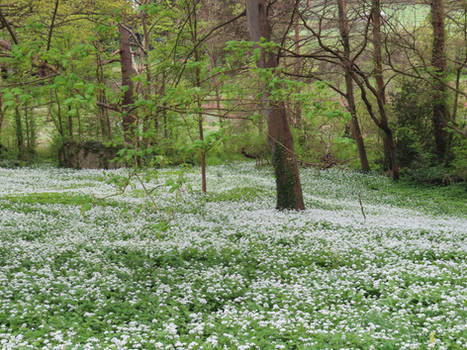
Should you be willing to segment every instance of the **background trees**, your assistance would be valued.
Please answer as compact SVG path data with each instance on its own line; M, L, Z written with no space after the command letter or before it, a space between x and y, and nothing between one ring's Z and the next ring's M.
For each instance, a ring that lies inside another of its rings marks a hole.
M244 156L272 160L278 180L278 188L288 182L293 190L279 195L278 207L302 208L297 165L340 166L387 171L396 180L401 172L421 180L437 181L464 179L467 162L466 139L466 5L462 2L446 0L415 1L351 0L284 1L196 0L82 1L0 0L0 104L0 140L3 158L16 158L29 161L42 157L56 158L59 149L72 145L76 148L88 142L101 142L101 149L114 145L124 160L139 165L198 163L203 167ZM203 191L208 188L203 174ZM290 171L293 177L282 176Z

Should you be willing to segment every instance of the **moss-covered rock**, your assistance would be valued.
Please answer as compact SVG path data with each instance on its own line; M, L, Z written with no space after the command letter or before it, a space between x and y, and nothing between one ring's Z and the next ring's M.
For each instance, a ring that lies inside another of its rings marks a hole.
M107 146L97 141L87 141L81 144L74 142L67 142L59 149L58 156L60 166L78 169L113 169L124 166L124 164L120 162L113 162L112 160L116 158L118 151L122 148L118 147Z

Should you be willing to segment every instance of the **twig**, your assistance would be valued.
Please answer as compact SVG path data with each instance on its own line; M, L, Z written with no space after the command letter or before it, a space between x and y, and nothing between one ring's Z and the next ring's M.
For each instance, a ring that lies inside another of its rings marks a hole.
M52 37L56 17L59 5L59 0L56 0L54 11L52 19L49 30L47 42L47 47L46 51L49 51L50 49Z
M155 188L151 190L148 190L144 183L144 182L140 177L136 171L135 173L135 177L137 178L146 194L151 202L154 208L158 213L159 214L160 214L160 210L155 201L151 193Z
M16 35L12 28L5 17L4 16L1 10L0 11L0 20L4 25L7 29L10 34L14 44L18 45L18 43L19 43Z
M364 210L363 204L362 202L360 193L358 193L358 197L361 210L361 212L363 216L365 221L366 221L366 216Z

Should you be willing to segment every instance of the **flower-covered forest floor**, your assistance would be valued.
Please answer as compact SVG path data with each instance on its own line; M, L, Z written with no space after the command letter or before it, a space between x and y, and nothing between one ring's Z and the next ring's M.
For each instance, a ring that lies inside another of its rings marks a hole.
M135 179L121 195L111 182L121 182L126 171L76 171L45 167L21 169L0 169L0 349L390 349L465 349L467 345L467 191L464 185L431 188L393 182L385 177L334 170L322 172L305 168L301 173L307 211L299 212L281 212L274 209L275 185L270 168L257 168L251 162L208 168L208 195L200 195L199 168L182 173L176 168L161 169L156 176L144 180L145 188Z

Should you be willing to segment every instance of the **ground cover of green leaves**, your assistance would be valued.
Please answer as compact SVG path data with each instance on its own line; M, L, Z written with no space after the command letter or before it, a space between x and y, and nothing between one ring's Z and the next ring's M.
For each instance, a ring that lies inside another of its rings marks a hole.
M321 172L311 169L302 169L302 179L307 210L302 212L281 212L274 210L274 182L270 168L257 169L252 163L210 167L208 171L208 195L199 194L199 170L187 172L183 193L163 186L177 171L173 169L162 169L159 176L146 184L149 189L163 185L153 192L157 210L148 201L140 184L135 183L123 194L112 196L117 190L105 181L111 175L124 175L126 171L74 171L49 167L24 169L0 169L0 349L403 349L464 349L467 344L466 312L467 192L465 185L446 187L419 187L406 183L395 184L385 177L333 170ZM362 199L365 220L358 198Z

